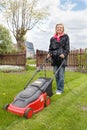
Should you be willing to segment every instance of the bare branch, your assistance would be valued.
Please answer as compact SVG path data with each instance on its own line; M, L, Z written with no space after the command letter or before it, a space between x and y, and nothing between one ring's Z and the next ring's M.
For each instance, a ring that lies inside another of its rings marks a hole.
M23 38L28 30L30 30L37 24L41 21L45 19L48 15L48 11L47 7L45 8L38 7L38 1L40 0L1 0L1 2L4 8L4 11L5 15L9 28L13 34L16 39L16 40L23 39Z

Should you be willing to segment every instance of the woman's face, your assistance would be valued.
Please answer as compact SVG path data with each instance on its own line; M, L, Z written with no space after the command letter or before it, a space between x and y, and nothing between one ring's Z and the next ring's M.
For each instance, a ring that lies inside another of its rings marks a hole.
M57 25L56 28L56 34L62 34L64 32L64 28L63 25Z

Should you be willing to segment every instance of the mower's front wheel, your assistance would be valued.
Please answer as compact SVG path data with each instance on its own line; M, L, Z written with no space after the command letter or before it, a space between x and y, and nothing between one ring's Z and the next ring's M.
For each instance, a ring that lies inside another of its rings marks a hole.
M9 105L10 104L5 104L3 108L5 110L7 110Z
M25 110L24 117L28 119L32 117L33 116L33 112L32 108L28 108Z
M51 101L49 96L47 96L46 99L45 103L45 107L48 107L50 105Z

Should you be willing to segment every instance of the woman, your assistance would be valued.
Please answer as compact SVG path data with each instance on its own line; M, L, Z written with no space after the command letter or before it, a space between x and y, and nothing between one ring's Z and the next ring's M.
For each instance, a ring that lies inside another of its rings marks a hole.
M47 57L47 58L51 57L52 61L52 64L54 72L55 73L63 61L63 65L62 66L56 75L56 85L57 87L56 94L62 94L62 93L64 90L64 79L65 67L67 64L67 57L69 53L70 48L69 41L69 37L68 35L64 33L64 28L63 24L57 24L55 28L55 32L54 36L50 39L49 51Z

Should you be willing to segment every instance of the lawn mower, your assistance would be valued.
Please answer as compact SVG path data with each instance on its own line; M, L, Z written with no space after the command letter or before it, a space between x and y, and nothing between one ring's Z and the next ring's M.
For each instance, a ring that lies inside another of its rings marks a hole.
M17 95L14 99L12 103L8 104L5 105L4 108L6 110L17 115L26 117L28 119L32 117L32 115L44 109L45 105L47 107L51 103L51 99L49 98L53 95L52 88L52 82L54 78L51 78L41 77L36 80L30 84L31 81L36 74L42 69L43 65L41 65L41 67L35 71L35 72L31 78L27 83L24 89L25 90L23 90L17 94ZM62 65L61 63L61 65L57 71L56 73L57 73Z

